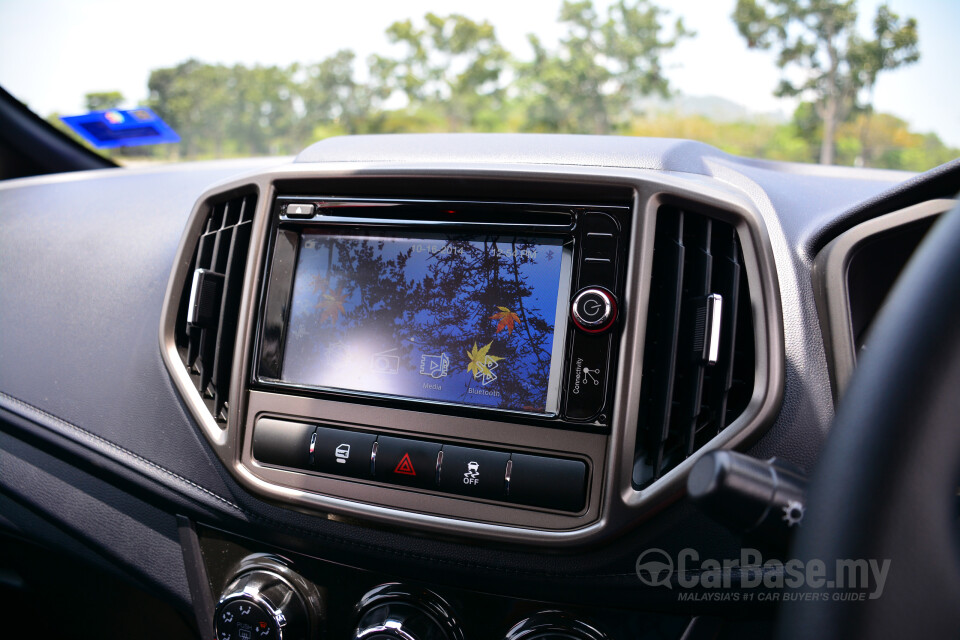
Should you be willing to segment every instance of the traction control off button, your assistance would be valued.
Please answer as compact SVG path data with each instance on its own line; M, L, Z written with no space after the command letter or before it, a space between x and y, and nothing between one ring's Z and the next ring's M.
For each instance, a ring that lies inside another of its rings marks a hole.
M505 499L505 473L510 454L450 445L444 445L439 486L441 491L467 496L499 500Z

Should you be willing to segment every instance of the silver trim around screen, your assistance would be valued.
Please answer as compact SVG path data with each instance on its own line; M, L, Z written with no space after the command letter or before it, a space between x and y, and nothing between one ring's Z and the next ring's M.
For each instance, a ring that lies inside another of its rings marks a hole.
M561 386L563 381L563 367L567 340L568 308L572 283L572 248L568 245L564 245L562 249L560 279L553 337L553 345L546 403L547 412L553 415L558 415L560 411Z

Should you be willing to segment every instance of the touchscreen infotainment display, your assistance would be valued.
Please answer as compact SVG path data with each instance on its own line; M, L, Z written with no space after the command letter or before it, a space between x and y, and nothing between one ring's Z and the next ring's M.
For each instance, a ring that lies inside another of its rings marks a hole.
M493 236L432 236L412 237L332 234L325 232L303 233L297 261L281 377L284 383L544 414L557 414L570 282L571 256L560 239Z

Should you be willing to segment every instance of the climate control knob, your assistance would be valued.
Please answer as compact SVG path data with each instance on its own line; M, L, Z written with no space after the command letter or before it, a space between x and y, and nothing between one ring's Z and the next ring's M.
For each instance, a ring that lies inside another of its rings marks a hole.
M608 640L606 636L591 625L559 611L545 611L537 614L518 623L508 631L504 640Z
M322 616L322 599L317 589L279 560L272 557L257 555L243 561L225 590L216 607L214 620L216 640L310 640L319 630L319 621Z
M453 616L449 605L434 593L421 589L414 589L401 584L384 584L368 592L356 606L358 623L353 636L355 640L463 640L463 633Z

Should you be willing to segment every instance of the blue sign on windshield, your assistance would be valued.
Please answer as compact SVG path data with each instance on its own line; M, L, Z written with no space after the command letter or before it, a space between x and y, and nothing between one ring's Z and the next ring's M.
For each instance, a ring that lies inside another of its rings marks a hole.
M61 117L60 119L85 140L95 147L100 149L179 142L180 136L150 109L145 107L138 107L130 110L116 109L90 112L84 115Z

